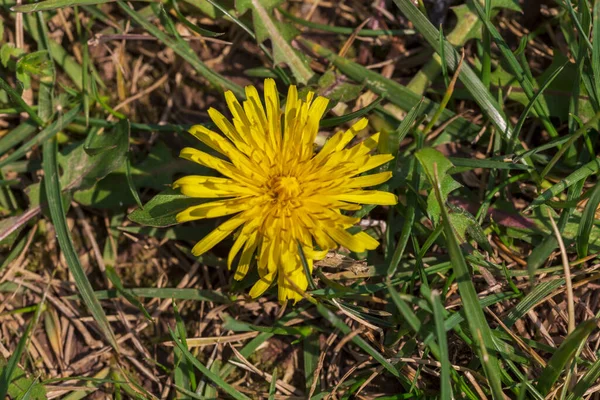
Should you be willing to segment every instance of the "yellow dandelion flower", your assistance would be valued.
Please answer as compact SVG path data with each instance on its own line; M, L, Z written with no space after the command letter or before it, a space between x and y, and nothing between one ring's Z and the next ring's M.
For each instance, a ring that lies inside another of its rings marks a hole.
M313 145L329 99L308 93L306 100L299 99L296 87L290 86L284 111L282 110L274 80L266 79L263 104L256 88L250 85L245 88L247 100L240 104L231 91L224 94L233 118L231 122L217 110L210 108L208 114L224 136L199 125L191 128L190 133L223 157L217 157L193 148L184 148L179 156L220 172L223 177L201 176L186 176L173 183L185 196L216 200L188 208L177 215L177 222L182 222L233 215L194 246L192 253L198 257L236 231L235 240L228 256L228 267L241 251L234 279L240 280L246 275L253 260L257 261L259 278L250 291L251 297L257 298L277 280L279 301L300 300L309 283L299 254L298 243L303 247L311 273L313 262L340 245L356 253L374 249L380 244L365 232L350 234L347 229L360 221L341 212L359 210L360 204L393 205L397 203L397 197L387 192L362 189L383 183L391 178L391 172L360 175L391 160L393 155L370 155L377 146L379 134L374 135L351 148L346 148L357 132L367 127L367 119L361 119L348 130L336 133L316 154Z

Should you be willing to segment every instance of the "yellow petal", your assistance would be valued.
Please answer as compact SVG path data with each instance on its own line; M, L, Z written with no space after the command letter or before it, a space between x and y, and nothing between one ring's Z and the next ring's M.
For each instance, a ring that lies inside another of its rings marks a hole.
M344 247L350 250L358 253L363 252L366 250L373 250L378 246L378 242L367 234L363 232L353 235L343 229L337 228L326 229L327 234L331 236L331 238Z
M345 185L345 187L354 188L366 187L379 185L389 180L393 176L391 171L384 172L352 178L349 183Z
M172 186L175 189L179 188L181 193L189 197L202 198L236 197L245 196L257 196L259 193L256 188L249 187L229 179L223 178L189 175L181 178L174 182Z
M258 242L258 234L256 230L250 234L242 252L234 277L235 280L239 281L243 279L246 275L249 269L250 263L252 262L254 254L256 250Z
M192 250L192 254L195 256L200 256L211 249L229 235L237 228L245 222L245 219L243 215L239 215L233 217L216 228L195 245Z
M246 146L241 147L246 151L242 152L229 141L218 134L200 125L196 125L190 129L190 133L212 149L228 157L234 165L242 171L244 171L246 176L258 179L263 178L264 180L263 172L260 167L251 162L246 155L246 153L251 153L251 149ZM237 144L241 143L238 139Z
M234 126L229 121L224 115L217 110L213 108L209 108L208 113L211 119L215 124L223 133L227 137L233 142L240 141L241 137Z
M281 115L279 97L276 86L275 81L269 78L265 80L264 93L264 97L267 114L267 119L269 123L269 135L273 148L279 148L281 141Z
M199 164L215 170L219 172L223 175L232 179L235 181L241 182L252 187L260 177L253 175L251 171L242 171L229 162L220 159L209 154L193 148L187 147L180 152L180 157L186 159L193 161Z
M233 214L249 208L252 206L247 200L232 199L228 200L214 201L195 206L190 207L177 214L176 218L178 223L181 223L195 220L218 217Z
M252 298L256 298L260 296L270 287L274 280L278 269L274 269L271 273L261 277L254 285L250 290L249 294Z
M380 166L390 161L394 158L392 154L379 154L381 155L376 155L369 157L368 161L361 166L361 167L356 170L357 174L359 174L370 170Z
M393 205L397 204L397 197L393 194L388 192L378 191L354 191L349 193L334 196L336 197L334 198L344 201L364 204L381 205Z

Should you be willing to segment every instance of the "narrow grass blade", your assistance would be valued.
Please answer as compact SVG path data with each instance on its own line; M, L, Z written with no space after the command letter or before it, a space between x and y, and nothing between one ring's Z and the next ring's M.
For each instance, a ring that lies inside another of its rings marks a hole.
M301 42L319 56L324 57L344 74L355 81L362 83L371 90L380 95L385 95L387 99L407 112L422 101L421 110L423 114L433 114L439 107L439 105L414 93L409 89L391 79L385 78L379 74L347 59L336 54L330 50L323 47L317 44L303 39L299 39ZM461 117L457 117L446 127L445 131L454 136L464 138L473 138L479 132L480 127L468 121ZM453 112L446 110L441 114L441 121L446 121L456 116Z
M124 297L144 315L147 320L152 322L153 320L151 316L140 301L123 287L123 285L118 275L114 269L111 265L106 265L106 275L108 279L112 282L119 294L120 294Z
M20 5L15 6L10 9L14 12L25 13L45 11L68 7L90 5L95 5L102 4L115 1L113 0L47 0L36 3Z
M538 99L552 83L569 63L569 60L554 70L553 72L545 81L529 102L522 113L514 129L514 135L518 137L522 127L524 124L532 109L535 108ZM543 116L543 118L547 118L547 116Z
M43 156L44 184L51 217L60 247L65 257L68 266L73 276L80 295L83 301L95 319L101 331L111 346L118 351L118 346L109 323L103 310L82 267L73 243L70 232L67 226L65 211L63 207L59 177L57 159L57 145L56 140L52 139L45 142L43 148Z
M19 107L25 111L35 123L39 126L44 126L44 122L36 113L22 98L5 80L0 77L0 89L4 90L16 104Z
M274 60L275 64L283 61L288 65L297 81L300 83L306 84L314 76L314 72L310 69L306 62L300 58L298 54L286 40L280 32L262 4L260 0L250 0L253 8L254 21L260 20L266 31L272 43Z
M379 105L384 98L383 95L365 107L359 110L338 117L334 117L321 120L320 125L321 128L325 128L337 126L357 118L359 118L365 115L378 105Z
M356 28L346 27L342 27L316 23L311 21L306 21L305 19L299 18L288 12L279 8L279 12L284 16L294 22L312 29L345 35L352 35ZM408 29L399 30L385 29L362 29L355 34L359 37L368 37L391 36L409 36L415 34L414 30Z
M269 393L268 400L275 400L276 389L277 391L276 385L278 377L278 373L277 368L275 368L272 374L271 381L269 389Z
M510 162L506 162L494 160L480 159L464 158L450 157L449 160L453 163L455 167L462 167L471 169L480 168L500 170L524 170L526 171L534 169L529 166L521 164L517 164ZM455 172L450 171L451 174Z
M385 357L371 346L361 337L358 334L352 337L352 342L354 343L370 355L384 367L389 372L395 377L399 377L400 373ZM352 329L347 325L337 315L319 302L317 305L317 311L336 328L340 330L343 334L347 335L351 333Z
M539 392L544 395L549 395L555 383L559 377L565 370L567 363L571 360L578 348L587 338L597 326L598 320L594 319L590 319L581 324L563 341L551 358L546 367L541 373L536 387Z
M567 395L567 400L575 400L582 399L585 393L590 389L597 383L600 378L600 360L598 360L592 364L592 365L580 379L574 387L572 392Z
M15 350L8 360L7 364L3 369L0 375L0 399L4 399L7 398L7 394L12 378L13 374L29 340L33 330L39 319L44 307L45 295L37 306L36 310L32 319L27 325L19 341Z
M418 190L420 181L419 166L417 160L413 158L412 162L413 166L413 177L411 185L414 190L411 189L407 189L407 205L404 223L399 239L389 264L387 274L388 278L392 279L396 272L401 259L410 237L415 219L417 206L417 195L415 190Z
M22 157L32 148L36 145L38 145L53 137L72 121L80 110L80 104L62 116L61 116L34 137L22 145L7 157L0 161L0 167L7 165L16 160Z
M318 387L319 383L319 378L317 375L316 383L314 374L318 366L320 353L319 342L319 335L315 334L312 334L303 339L303 351L305 387L305 393L310 393L312 386Z
M593 7L593 43L591 62L593 74L595 82L596 98L600 97L600 2L596 1Z
M458 243L454 229L451 225L445 203L442 198L440 183L436 164L428 166L424 165L426 174L433 187L436 198L440 207L447 247L450 255L451 263L457 280L458 286L469 328L474 341L477 345L476 352L478 353L490 386L493 398L498 400L504 398L501 380L501 372L491 331L480 306L478 296L471 278L471 273Z
M222 304L227 304L232 303L230 299L222 293L214 291L208 290L185 288L133 288L131 289L123 289L132 295L146 298L169 299L203 301L207 301ZM100 300L118 298L120 297L120 292L116 290L101 290L94 292L95 297ZM73 298L76 296L70 296L67 298Z
M184 358L179 348L174 348L174 370L173 372L175 384L179 387L191 391L195 390L196 384L195 375L193 371L193 367L191 363L188 359ZM186 330L185 325L182 319L177 306L176 303L173 303L176 322L176 329L174 333L176 334L178 339L185 348L189 350L187 343Z
M22 122L16 127L9 132L0 139L0 156L4 155L8 151L16 148L17 144L24 140L36 131L38 126L31 118Z
M548 201L559 194L566 189L580 181L585 179L589 176L597 173L600 169L600 158L596 158L579 168L545 191L531 202L525 211L530 210Z
M557 289L565 284L565 279L557 279L540 283L534 286L533 290L524 297L521 300L516 306L509 311L509 313L504 320L505 325L510 328L522 317L537 304Z
M207 378L211 380L216 385L226 393L235 399L240 400L249 400L249 398L224 381L221 377L210 370L189 352L174 332L170 328L170 333L174 343L181 352L183 356Z
M7 398L7 394L12 378L13 372L14 372L21 357L25 348L26 343L28 342L34 320L32 320L27 326L20 339L15 350L10 357L6 366L4 367L0 376L0 398L2 399Z
M544 168L541 174L542 178L546 176L562 156L572 145L572 144L589 130L594 128L600 120L600 112L597 113L585 123L585 125L577 130L566 143L553 157L550 161Z
M440 351L441 374L440 375L440 399L445 399L449 400L453 398L451 383L451 366L449 358L449 352L444 320L444 315L445 311L440 298L439 292L430 290L426 286L422 286L422 290L427 297L429 298L433 311L435 330Z
M169 47L191 65L205 78L214 86L223 90L230 90L239 98L245 98L245 92L240 86L228 80L205 65L191 49L185 41L173 39L148 21L126 3L120 0L116 2L124 12L134 21L142 27L149 33Z
M470 67L466 64L461 67L460 79L486 115L498 130L501 135L508 139L512 139L513 135L512 130L501 109L497 101L485 87L481 81ZM395 4L402 12L414 25L417 31L421 33L433 49L439 54L441 53L441 47L439 41L439 32L421 12L410 0L394 0ZM457 68L460 58L460 54L445 39L443 44L445 60L449 67L453 70Z
M588 253L590 235L594 222L596 219L595 215L599 204L600 204L600 183L597 183L591 191L592 193L581 216L581 222L579 226L576 241L577 247L577 251L579 258L587 257Z
M507 62L520 85L530 101L530 103L533 107L551 136L554 137L559 136L550 120L545 109L540 101L536 101L539 97L534 94L534 83L528 73L519 62L508 45L492 23L488 15L480 4L478 0L469 2L475 9L480 19L483 23L487 31L500 50L501 53ZM538 95L543 92L540 88ZM515 130L514 133L516 134L519 132Z

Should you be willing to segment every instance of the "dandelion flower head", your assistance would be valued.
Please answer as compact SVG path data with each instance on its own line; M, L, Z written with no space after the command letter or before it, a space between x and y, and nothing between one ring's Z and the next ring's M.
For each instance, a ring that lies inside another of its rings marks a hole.
M397 203L397 197L387 192L363 189L384 183L391 178L391 171L362 175L394 158L390 154L371 155L372 150L377 147L379 133L351 147L347 147L358 132L366 128L368 120L362 119L347 130L336 133L316 152L314 146L320 121L328 106L328 99L309 92L304 101L300 99L295 86L290 85L284 109L281 105L274 80L266 79L264 86L264 103L254 85L245 87L246 100L240 103L231 91L224 94L232 117L231 121L218 111L212 108L207 112L223 135L199 125L191 128L190 133L221 156L215 156L194 148L183 148L180 156L217 171L223 177L201 176L186 176L175 181L173 186L186 196L214 200L188 208L177 215L177 222L182 222L227 216L231 217L193 246L192 253L197 256L207 252L234 232L234 242L228 256L229 269L239 254L234 280L242 280L256 260L259 278L250 291L250 297L257 298L276 282L280 302L300 300L308 285L308 280L299 250L300 245L311 273L314 261L322 258L340 245L354 252L362 252L375 249L380 243L365 232L353 234L346 231L360 220L342 212L360 210L360 204L393 205Z

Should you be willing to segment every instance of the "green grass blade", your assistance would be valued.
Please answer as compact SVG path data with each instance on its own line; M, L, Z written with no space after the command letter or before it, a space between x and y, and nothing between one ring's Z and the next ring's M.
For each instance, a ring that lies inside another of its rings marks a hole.
M592 56L591 60L593 75L595 83L596 97L600 97L600 2L596 1L593 7L593 41Z
M527 211L537 207L540 205L545 203L565 190L578 182L585 179L591 175L596 174L600 169L600 158L596 158L581 167L545 191L530 203L530 204L525 211Z
M169 329L173 342L181 352L183 356L207 378L211 380L217 386L236 400L250 400L248 397L238 391L226 382L218 375L213 372L193 356L179 339L173 330Z
M123 287L123 285L119 277L114 268L110 265L106 265L106 270L105 272L107 277L113 284L118 292L124 297L143 314L145 318L149 321L154 322L151 316L140 301Z
M533 290L524 297L521 300L515 307L511 309L508 315L504 319L505 325L510 328L522 317L536 305L554 291L565 284L565 279L557 279L540 283L534 286Z
M534 84L528 75L513 53L508 45L490 20L488 15L481 5L478 0L471 0L470 3L475 9L489 34L500 50L501 53L509 65L512 71L537 113L548 132L553 137L559 136L556 131L547 114L545 109L540 101L535 101ZM519 132L514 131L515 134Z
M359 110L337 117L333 117L321 120L320 125L321 128L335 127L350 121L354 119L359 118L365 115L378 105L379 105L384 98L383 95L365 107Z
M21 357L25 349L25 346L28 341L32 326L34 322L32 319L28 324L19 341L16 348L10 357L6 366L2 369L2 373L0 376L0 398L7 398L7 394L12 378L13 372L14 372Z
M4 90L16 104L16 105L25 111L36 124L41 127L45 125L44 121L39 117L36 113L22 98L5 80L0 77L0 89Z
M359 335L355 335L352 339L352 342L369 354L385 368L389 372L395 377L399 377L400 373L386 358L369 344ZM337 315L319 302L317 305L317 311L337 329L339 329L343 334L347 335L351 333L352 329L347 325Z
M126 288L123 290L128 292L133 296L148 298L187 300L213 302L219 304L228 304L232 302L227 296L219 292L208 290L185 288ZM121 297L121 293L119 291L111 289L112 290L102 290L94 292L95 297L100 300L117 298ZM77 296L69 296L66 298L74 298Z
M2 374L0 374L0 399L7 398L7 394L12 378L13 374L29 340L31 334L39 319L44 308L45 295L44 295L41 302L37 305L36 310L32 319L28 324L23 334L19 340L15 349L11 355L6 365L2 370Z
M532 109L536 106L538 98L543 95L545 91L565 68L568 65L569 61L568 61L563 64L554 70L552 74L547 78L540 88L530 100L519 118L518 122L515 126L514 131L515 136L518 137L522 127L524 124Z
M562 156L573 144L580 137L585 134L586 134L589 129L593 129L597 124L600 120L600 112L594 115L584 126L580 128L576 131L562 148L555 154L551 160L545 167L541 174L542 178L546 176Z
M275 24L268 12L259 0L250 0L253 10L253 14L256 28L258 20L262 24L271 41L273 48L274 61L276 65L281 62L285 62L291 70L294 76L299 83L305 84L309 82L315 74L309 66L307 62L300 57L297 52L283 36Z
M315 334L312 334L303 339L303 361L304 367L305 389L305 393L309 393L313 384L317 387L319 387L319 378L317 375L317 382L314 384L314 373L318 366L320 353L319 340L319 335Z
M587 257L589 245L590 235L594 222L596 219L595 214L600 203L600 183L597 183L591 191L592 191L591 197L589 199L581 216L581 222L579 226L576 240L577 246L577 251L579 258Z
M57 160L57 145L56 140L52 139L45 142L43 148L43 156L44 184L51 218L55 228L58 241L67 262L69 269L72 273L81 298L93 316L106 339L113 348L118 351L118 346L112 330L101 305L95 296L91 285L82 267L73 243L70 232L67 226L65 211L63 207Z
M600 360L598 360L592 364L592 365L576 384L572 392L568 394L567 400L575 400L582 399L585 393L597 383L600 378Z
M4 159L0 161L0 168L11 163L12 162L17 160L24 156L32 148L52 138L67 126L75 117L80 110L81 106L80 104L62 116L61 116L34 137L25 143Z
M564 371L568 363L575 354L578 348L587 338L597 326L598 320L594 319L590 319L581 324L562 342L549 361L546 367L541 373L536 387L539 392L544 395L549 395L555 382Z
M278 373L277 368L275 368L272 374L271 381L269 389L269 393L268 400L275 400L276 389L277 391L276 385L278 377Z
M0 156L5 154L8 151L14 149L17 145L28 137L36 131L38 126L36 124L31 118L22 122L8 133L1 138L0 143Z
M479 304L479 300L472 280L470 271L458 242L447 212L445 202L443 201L436 163L431 161L425 163L419 158L432 185L437 200L440 207L446 242L452 265L457 280L458 286L469 328L473 339L477 346L476 350L482 363L485 374L487 376L491 391L494 399L504 399L502 388L500 367L497 357L491 330L486 320L483 312Z
M298 40L319 56L324 57L344 74L355 81L362 83L372 91L380 95L385 95L387 99L405 111L409 111L418 104L422 102L420 109L423 114L428 114L433 115L440 106L428 99L423 98L404 86L391 79L385 78L376 72L368 69L341 56L315 43L302 39ZM445 130L448 134L458 137L465 138L473 138L479 132L480 127L468 121L461 117L457 117L447 126ZM446 121L456 115L449 110L443 110L440 122Z
M137 11L133 9L126 3L120 0L116 2L124 12L134 21L152 35L169 47L191 65L205 78L214 86L223 90L230 90L239 98L245 98L245 92L240 86L230 81L214 71L204 64L192 50L186 42L182 40L177 40L167 35L140 15Z
M453 398L451 383L451 366L449 358L448 344L445 326L444 315L446 312L441 301L439 292L437 290L433 291L426 286L422 286L421 289L422 293L427 297L432 307L434 319L435 332L440 351L439 360L441 364L440 385L440 393L439 398L449 400Z
M454 164L455 168L451 169L449 173L452 174L457 173L453 170L461 169L461 171L465 169L470 169L481 168L499 170L533 170L533 167L521 164L517 164L509 162L505 162L496 160L467 158L450 157L449 160Z
M500 134L509 139L513 137L512 129L504 116L499 104L489 91L488 91L472 69L464 62L460 72L460 79L486 115L498 130ZM441 53L441 47L439 43L439 32L431 23L410 0L394 0L395 4L402 12L414 25L417 31L419 31L434 50L439 54ZM451 44L444 40L444 52L445 60L450 68L454 70L458 67L460 56Z
M25 13L36 12L52 10L60 8L71 7L76 6L95 5L102 4L115 1L113 0L46 0L40 2L15 6L10 9L14 12ZM140 1L145 1L143 0L137 0Z

